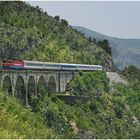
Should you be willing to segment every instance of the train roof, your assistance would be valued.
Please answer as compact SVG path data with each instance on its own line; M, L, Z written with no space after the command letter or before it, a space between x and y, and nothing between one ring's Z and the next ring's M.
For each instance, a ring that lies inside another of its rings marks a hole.
M23 62L28 63L38 63L51 64L57 64L62 65L73 66L71 65L76 66L76 65L81 66L88 66L99 67L103 67L100 65L96 65L84 64L80 64L68 63L64 63L50 62L45 62L37 61L23 60Z
M46 64L44 63L51 64L59 64L61 63L50 62L46 62L36 61L24 60L23 61L23 62L28 63L42 63Z

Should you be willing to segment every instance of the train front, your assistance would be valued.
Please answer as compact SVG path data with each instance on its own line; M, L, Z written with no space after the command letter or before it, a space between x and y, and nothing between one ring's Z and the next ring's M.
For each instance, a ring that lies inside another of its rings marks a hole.
M24 67L24 62L21 60L4 60L2 63L3 70L4 69L23 69Z

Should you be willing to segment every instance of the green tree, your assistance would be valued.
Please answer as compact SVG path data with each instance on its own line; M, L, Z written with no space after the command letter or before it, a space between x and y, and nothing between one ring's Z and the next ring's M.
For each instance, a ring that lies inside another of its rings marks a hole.
M64 26L68 26L68 22L64 19L61 19L61 24Z
M88 39L90 43L92 40L92 38L90 37Z
M60 19L61 18L57 15L53 18L59 21Z
M103 49L111 56L112 55L111 48L109 45L109 43L107 39L106 39L102 41L98 41L97 45L98 45Z

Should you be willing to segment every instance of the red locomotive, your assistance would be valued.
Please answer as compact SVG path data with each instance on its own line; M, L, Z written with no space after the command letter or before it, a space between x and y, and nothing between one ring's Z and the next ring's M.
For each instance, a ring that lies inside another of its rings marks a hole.
M2 64L3 68L8 69L12 69L10 68L16 69L20 69L24 68L24 62L21 60L3 60L3 62L2 63L4 64Z

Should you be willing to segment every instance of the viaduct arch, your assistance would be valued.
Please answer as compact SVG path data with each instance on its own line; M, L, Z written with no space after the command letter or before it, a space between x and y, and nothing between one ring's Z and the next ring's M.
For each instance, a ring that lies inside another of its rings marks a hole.
M55 93L56 91L56 82L53 76L52 75L49 79L48 84L48 92L51 93Z
M4 78L3 85L2 89L8 93L10 95L12 95L12 86L11 79L8 75Z
M24 80L22 76L19 76L18 78L17 76L15 88L15 94L14 92L15 97L16 97L20 100L22 104L26 104L26 89Z
M28 87L27 85L28 93L27 91L28 99L28 104L31 105L32 105L33 101L33 99L36 95L37 97L36 84L35 80L33 76L30 76L28 80Z
M44 76L41 75L39 78L37 85L37 89L38 97L41 98L41 96L44 96L42 95L47 94L47 89L46 82Z

